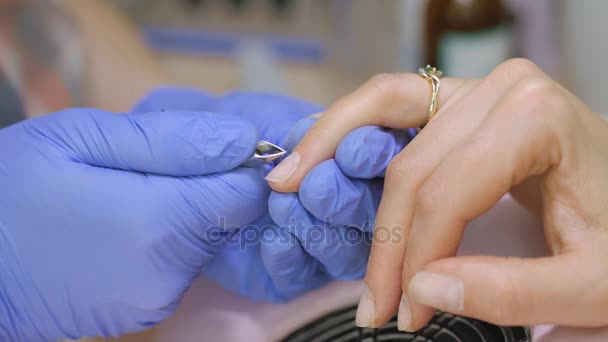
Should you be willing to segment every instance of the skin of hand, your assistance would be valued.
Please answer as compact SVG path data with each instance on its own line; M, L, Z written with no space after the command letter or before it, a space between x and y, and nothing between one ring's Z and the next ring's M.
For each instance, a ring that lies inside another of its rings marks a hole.
M71 109L15 124L0 131L0 341L45 341L86 336L113 336L144 329L168 317L176 308L184 293L203 268L234 233L230 228L245 226L265 215L268 207L259 199L268 198L269 190L259 170L237 167L253 153L258 139L256 127L239 117L205 112L177 111L139 112L119 115L94 109Z
M437 309L502 325L530 325L544 323L588 327L608 324L608 158L608 124L574 96L547 76L529 60L515 59L504 62L484 79L442 79L439 97L439 112L417 137L392 159L386 171L383 196L378 211L374 229L384 228L398 237L398 241L382 239L375 235L365 280L368 287L362 297L357 315L357 324L377 328L398 312L400 329L410 331L422 328ZM430 100L428 82L416 74L378 75L357 90L331 106L306 135L291 155L268 176L275 191L294 192L312 168L333 156L344 136L358 127L372 125L402 129L420 126L426 122ZM542 215L546 239L552 255L535 259L504 258L485 256L455 257L466 224L488 210L508 191L524 205Z
M347 136L338 151L337 157L315 168L303 185L299 194L272 193L268 202L269 214L254 224L242 228L238 234L204 269L204 275L225 287L254 300L282 302L324 285L333 280L350 280L363 278L371 244L371 224L374 220L382 189L381 177L391 157L409 141L409 135L402 131L381 129L371 126L358 129ZM195 89L179 88L161 88L150 93L134 109L146 111L163 109L202 110L234 115L247 119L258 129L260 137L291 151L317 119L310 114L319 112L323 108L284 96L251 92L235 92L215 97ZM268 165L263 172L268 173L274 165Z

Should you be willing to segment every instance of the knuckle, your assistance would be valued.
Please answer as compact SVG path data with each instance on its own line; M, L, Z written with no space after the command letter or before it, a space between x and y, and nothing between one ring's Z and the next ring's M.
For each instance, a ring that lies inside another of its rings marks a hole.
M521 108L525 103L525 110L520 110L512 112L516 120L529 124L538 125L541 127L547 127L547 124L558 124L572 127L575 111L571 107L570 103L559 85L552 81L543 77L533 76L522 79L516 86L510 95L510 101L512 101L514 108ZM553 127L553 125L548 126Z
M412 82L416 82L419 76L412 74L399 74L384 73L373 76L364 86L365 88L376 94L390 103L403 103L411 92L406 91L413 85Z
M399 80L397 74L385 73L381 73L373 76L370 79L366 84L372 88L380 89L384 91L394 89L399 84Z
M523 58L511 58L500 64L518 71L524 74L533 74L542 73L541 69L533 62L531 60Z
M521 79L530 76L539 76L544 75L543 71L533 62L527 59L521 58L514 58L506 61L498 65L490 75L494 77L499 77L500 79L515 80Z
M421 101L416 98L421 79L417 74L397 74L383 73L374 76L360 88L355 92L360 102L367 102L377 108L374 114L374 124L384 126L391 126L395 125L395 118L406 112L408 106L413 106Z
M552 98L557 93L559 93L559 90L555 83L546 78L533 75L525 77L518 82L515 87L515 94L526 98L531 99L537 102L539 101L543 102L547 100L545 99Z

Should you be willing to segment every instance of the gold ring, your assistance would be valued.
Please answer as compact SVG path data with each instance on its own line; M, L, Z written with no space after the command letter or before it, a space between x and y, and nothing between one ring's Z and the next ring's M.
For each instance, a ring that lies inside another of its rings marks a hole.
M427 121L425 125L432 120L435 116L438 110L438 99L440 84L440 80L443 76L443 72L434 67L428 65L424 68L419 68L418 74L429 82L431 86L431 101L429 109L428 117ZM421 129L425 126L423 125L420 129Z

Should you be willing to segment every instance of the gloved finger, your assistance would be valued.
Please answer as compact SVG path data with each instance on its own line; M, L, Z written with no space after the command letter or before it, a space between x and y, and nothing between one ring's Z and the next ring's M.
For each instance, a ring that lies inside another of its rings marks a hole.
M263 139L275 144L282 145L293 126L301 119L311 114L321 111L323 107L297 99L281 95L252 92L231 92L217 99L211 106L210 111L214 112L234 115L248 120L254 123L260 134Z
M280 294L279 301L285 301L296 297L306 292L323 286L330 282L331 278L321 263L306 252L296 237L290 233L280 228L275 226L266 228L263 234L263 242L261 245L261 255L263 263L272 281L272 285L276 293Z
M319 220L305 210L299 200L297 194L282 194L273 192L270 196L269 207L270 214L274 222L281 228L296 236L305 251L320 262L333 279L346 280L361 279L364 275L371 242L370 235L362 232L356 228L333 224Z
M131 111L133 113L141 113L161 111L211 111L210 108L216 97L211 94L195 88L179 87L160 87L151 91L142 98L138 103L134 105Z
M228 115L221 115L205 112L153 112L134 115L130 114L120 115L93 109L71 109L33 120L26 125L37 136L47 144L49 140L68 153L74 159L93 166L149 173L179 176L203 175L231 170L237 167L252 155L257 143L257 130L248 121Z
M572 326L600 326L604 324L608 309L605 305L597 305L604 302L608 291L606 283L603 261L606 257L605 248L597 249L603 256L591 253L578 253L535 259L524 259L478 256L449 258L433 262L427 265L414 276L409 286L409 294L412 300L440 310L479 319L503 326L549 324ZM565 270L577 270L565 281L564 276Z
M383 182L379 179L366 180L352 179L343 174L335 160L331 159L318 165L304 178L299 191L299 198L303 206L313 215L320 220L329 221L334 224L356 227L363 231L371 232L382 193Z
M158 207L170 213L166 215L168 222L163 227L177 227L178 234L169 239L164 231L158 231L158 240L164 242L158 245L163 255L172 256L178 250L180 256L188 256L192 259L176 261L195 268L199 267L210 259L218 249L225 245L238 229L255 222L267 214L267 205L264 199L268 197L269 190L258 170L249 168L238 168L230 172L194 177L170 177L151 175L141 181L149 193L145 200L151 201L149 207ZM169 256L164 259L171 260Z
M365 126L354 130L346 135L339 145L336 152L335 159L341 170L347 175L354 178L369 179L377 177L383 177L386 169L391 160L407 145L411 139L410 133L406 130L387 129L376 126Z

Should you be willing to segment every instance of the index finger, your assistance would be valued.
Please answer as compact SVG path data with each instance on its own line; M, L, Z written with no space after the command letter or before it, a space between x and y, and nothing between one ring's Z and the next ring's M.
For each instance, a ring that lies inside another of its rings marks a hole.
M319 119L315 125L311 128L289 156L272 171L266 178L273 189L279 192L296 192L303 178L312 168L320 163L333 157L340 142L348 133L357 128L370 125L404 129L419 126L426 122L431 98L430 86L426 80L416 74L382 74L374 77L354 92L342 98L329 108ZM439 103L445 103L464 81L456 79L442 79Z

